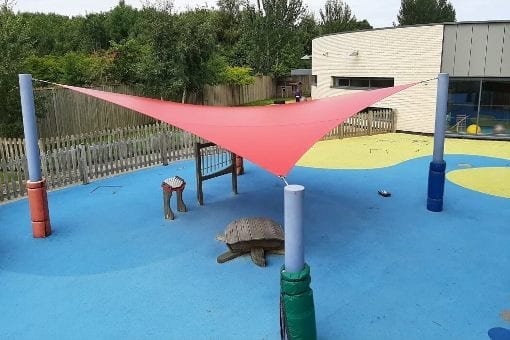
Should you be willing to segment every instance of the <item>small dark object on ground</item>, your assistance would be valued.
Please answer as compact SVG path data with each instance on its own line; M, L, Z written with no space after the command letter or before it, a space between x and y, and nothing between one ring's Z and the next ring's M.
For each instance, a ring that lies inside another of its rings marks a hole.
M391 193L387 191L383 190L379 190L378 193L380 195L384 197L390 197L391 195Z
M285 104L285 100L274 100L273 103L276 104Z

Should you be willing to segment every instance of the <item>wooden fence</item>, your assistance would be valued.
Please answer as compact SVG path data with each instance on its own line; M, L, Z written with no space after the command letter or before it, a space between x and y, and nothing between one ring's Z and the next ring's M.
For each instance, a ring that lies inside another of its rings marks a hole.
M37 106L40 110L42 117L38 118L38 124L39 134L41 138L81 134L103 130L108 130L150 124L156 122L154 119L136 112L96 98L65 89L56 87L56 88L38 90L35 95ZM205 86L203 94L188 96L187 102L196 104L230 106L239 105L250 102L274 97L276 89L274 79L268 76L256 77L255 83L250 85L227 85ZM134 95L144 95L140 89L121 85L122 86L104 86L96 89Z
M203 96L203 105L224 106L236 106L256 101L275 97L276 91L276 82L272 77L266 76L257 76L254 84L246 85L227 85L205 86Z
M154 123L154 119L136 112L102 100L86 95L65 89L56 87L56 88L37 90L35 93L36 107L42 109L41 117L37 119L40 138L71 135L97 131L136 126ZM96 89L134 95L141 95L142 93L134 88L126 86L104 86Z
M158 164L167 164L174 161L193 158L193 146L198 141L203 142L203 140L191 134L166 124L158 124L156 124L61 137L41 138L39 142L43 175L46 179L48 189L53 189L77 183L88 183L92 180ZM0 201L10 200L26 195L25 183L28 177L24 143L23 139L0 139ZM394 112L390 109L370 108L349 119L326 135L323 139L340 138L390 132L394 131Z
M346 121L335 128L322 138L322 140L370 135L391 132L395 132L396 124L396 117L394 111L390 108L379 108L371 107L347 119Z
M41 154L42 173L47 182L48 189L53 189L77 183L87 184L92 180L159 164L167 164L174 161L193 158L193 145L201 139L191 134L165 124L154 124L146 126L122 129L65 137L42 138L39 143ZM20 139L5 139L0 141L0 201L10 200L26 195L25 183L28 177L27 164L24 149L24 141Z

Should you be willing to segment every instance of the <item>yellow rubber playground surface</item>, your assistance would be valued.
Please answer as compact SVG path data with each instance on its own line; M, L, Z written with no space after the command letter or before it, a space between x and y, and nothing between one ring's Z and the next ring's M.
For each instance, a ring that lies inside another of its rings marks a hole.
M427 136L397 133L329 140L316 143L301 159L298 164L305 167L335 169L370 169L387 167L395 165L411 159L432 155L433 145L433 137ZM509 160L509 165L505 167L493 167L473 168L466 164L466 168L449 172L447 163L447 179L463 187L488 194L503 197L510 198L510 142L504 141L475 140L447 138L445 142L445 155L459 154L491 157Z

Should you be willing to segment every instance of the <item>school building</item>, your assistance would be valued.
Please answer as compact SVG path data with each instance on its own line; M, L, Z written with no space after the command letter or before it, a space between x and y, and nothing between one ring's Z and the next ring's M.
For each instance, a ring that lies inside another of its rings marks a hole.
M396 130L424 133L433 133L434 127L437 83L434 79L441 71L450 75L447 122L449 134L460 135L473 131L478 134L504 136L510 134L510 20L489 22L464 22L397 27L333 34L314 39L312 45L312 73L314 81L311 87L311 95L315 99L413 82L423 82L411 88L379 102L375 106L393 108L397 113ZM480 129L467 129L475 123Z

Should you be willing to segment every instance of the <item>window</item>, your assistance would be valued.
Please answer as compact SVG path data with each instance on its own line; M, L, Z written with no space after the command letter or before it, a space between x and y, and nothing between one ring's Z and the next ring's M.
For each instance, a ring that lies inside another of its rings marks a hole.
M507 135L510 130L510 78L450 78L449 84L448 107L447 116L448 132L456 134L466 134L468 125L475 124L479 126L478 134L490 134Z
M350 87L364 87L369 88L370 86L370 80L367 78L351 78L350 81Z
M311 84L313 86L317 86L317 75L312 75Z
M449 130L456 132L465 130L465 128L471 124L475 124L477 120L480 85L480 80L461 80L452 78L449 82L449 89L447 115Z
M394 86L394 78L372 77L333 77L333 87L338 88L379 88L390 87Z
M336 78L334 82L334 87L346 87L350 86L350 82L349 78Z
M393 87L394 85L394 79L392 78L371 78L370 81L370 87L373 88L378 88Z

